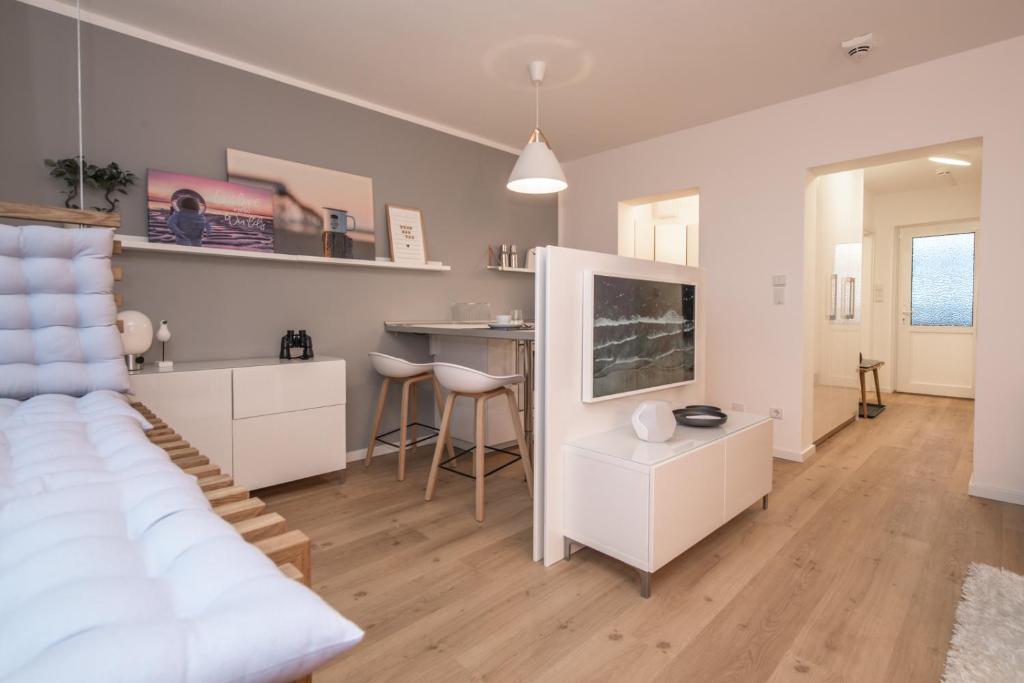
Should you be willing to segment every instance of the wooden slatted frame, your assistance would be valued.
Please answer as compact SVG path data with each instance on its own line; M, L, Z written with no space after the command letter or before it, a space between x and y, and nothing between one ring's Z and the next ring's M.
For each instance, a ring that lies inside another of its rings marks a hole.
M235 486L230 476L225 474L144 405L136 401L133 406L154 426L147 434L151 442L163 448L174 463L197 478L198 484L216 513L234 526L241 536L263 552L278 565L284 575L309 586L311 574L310 538L299 530L288 530L285 518L276 513L265 513L266 503L254 497L243 487ZM0 218L80 226L120 229L120 216L114 213L62 208L0 201ZM114 282L123 281L123 267L111 265ZM123 307L123 295L114 292L113 297L118 310ZM114 240L111 254L122 254L122 243ZM312 683L311 674L293 683ZM118 320L118 329L124 329Z
M212 463L194 447L181 448L187 441L165 427L148 432L150 442L166 451L173 462L186 472L197 477L198 485L217 514L231 523L243 538L261 550L279 566L290 565L287 574L310 586L310 538L299 530L288 530L285 518L274 512L267 513L263 501L250 495L246 488L234 485L230 476L222 473L219 467ZM162 421L140 401L132 404L148 421Z

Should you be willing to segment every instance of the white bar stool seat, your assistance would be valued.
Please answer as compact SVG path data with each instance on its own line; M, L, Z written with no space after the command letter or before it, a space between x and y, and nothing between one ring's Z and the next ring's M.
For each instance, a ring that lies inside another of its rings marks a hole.
M526 379L521 375L509 375L501 376L491 375L475 369L448 363L437 362L433 364L433 373L443 387L451 391L467 394L487 393L506 386L521 384Z
M431 381L439 410L443 405L440 389L432 371L432 363L414 363L401 358L377 352L369 352L369 356L373 369L383 377L366 457L366 467L371 464L375 446L378 441L398 448L399 454L398 481L404 481L405 477L407 446L415 446L419 443L430 438L439 432L438 428L417 421L417 405L416 394L417 384L424 381ZM401 404L401 423L398 428L384 433L379 433L381 421L389 387L391 382L401 382L402 387ZM433 432L417 440L416 435L417 426ZM392 443L384 438L399 431L399 443ZM450 454L455 454L449 436L447 440L447 447Z
M444 469L465 476L471 476L443 465L457 457L450 452L448 460L442 462L443 443L449 443L454 400L461 395L472 398L475 404L475 430L476 440L474 453L475 505L475 517L478 522L484 521L484 478L516 460L511 461L490 472L485 472L484 457L487 450L503 451L485 444L485 408L487 400L505 395L517 438L519 452L517 460L522 463L529 493L532 497L532 470L523 425L521 421L515 395L511 387L523 383L523 375L491 375L475 369L449 363L438 362L433 364L434 377L449 393L445 403L436 447L425 494L425 500L431 500L435 489L439 469Z

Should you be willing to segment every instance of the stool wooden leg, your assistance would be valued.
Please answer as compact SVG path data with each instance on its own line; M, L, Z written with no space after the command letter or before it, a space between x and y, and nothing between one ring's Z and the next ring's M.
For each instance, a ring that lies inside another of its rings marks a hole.
M867 403L866 397L865 372L859 372L860 385L861 393L862 409L863 417L866 418L868 417Z
M873 368L873 375L876 392L877 400L879 405L882 405L882 399L880 390L879 375L879 371L877 367Z
M444 442L449 439L450 426L453 404L456 397L455 392L449 394L444 406L438 438L434 451L434 455L428 479L425 496L425 501L430 501L434 492L435 487L443 451L444 451Z
M403 381L402 386L400 424L400 435L399 456L398 481L404 481L405 477L406 453L406 446L409 416L409 405L410 381Z
M514 393L510 388L506 388L505 393L507 400L518 443L519 450L529 492L532 498L533 493L532 472L532 468L530 464L529 453L523 425L521 421Z
M418 381L410 384L410 406L409 410L410 416L409 437L409 442L415 442L417 430L415 424L418 418Z
M440 386L436 379L437 378L432 378L433 389L438 409L441 411L443 421L444 407L444 401L440 390ZM446 439L443 439L440 433L438 435L438 442L445 441L448 454L448 457L453 460L456 458L449 431Z
M484 458L486 446L485 441L485 414L486 400L482 398L475 398L476 444L474 455L475 485L475 497L476 521L484 522L484 489L485 471Z
M377 436L379 432L382 416L385 404L390 381L390 378L384 378L381 386L370 437L369 443L365 460L365 465L369 466L372 460Z

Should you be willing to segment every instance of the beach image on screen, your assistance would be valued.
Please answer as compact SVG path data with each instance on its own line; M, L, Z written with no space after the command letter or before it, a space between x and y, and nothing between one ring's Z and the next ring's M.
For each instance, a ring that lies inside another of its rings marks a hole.
M635 279L594 274L593 287L593 399L691 381L695 378L695 285Z

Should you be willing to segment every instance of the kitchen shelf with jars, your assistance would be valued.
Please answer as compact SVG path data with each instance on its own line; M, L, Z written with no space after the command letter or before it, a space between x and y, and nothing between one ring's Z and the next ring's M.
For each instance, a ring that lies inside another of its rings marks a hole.
M502 272L529 273L535 273L535 248L531 248L526 251L525 257L521 257L517 245L511 244L500 244L498 248L488 247L487 270Z

